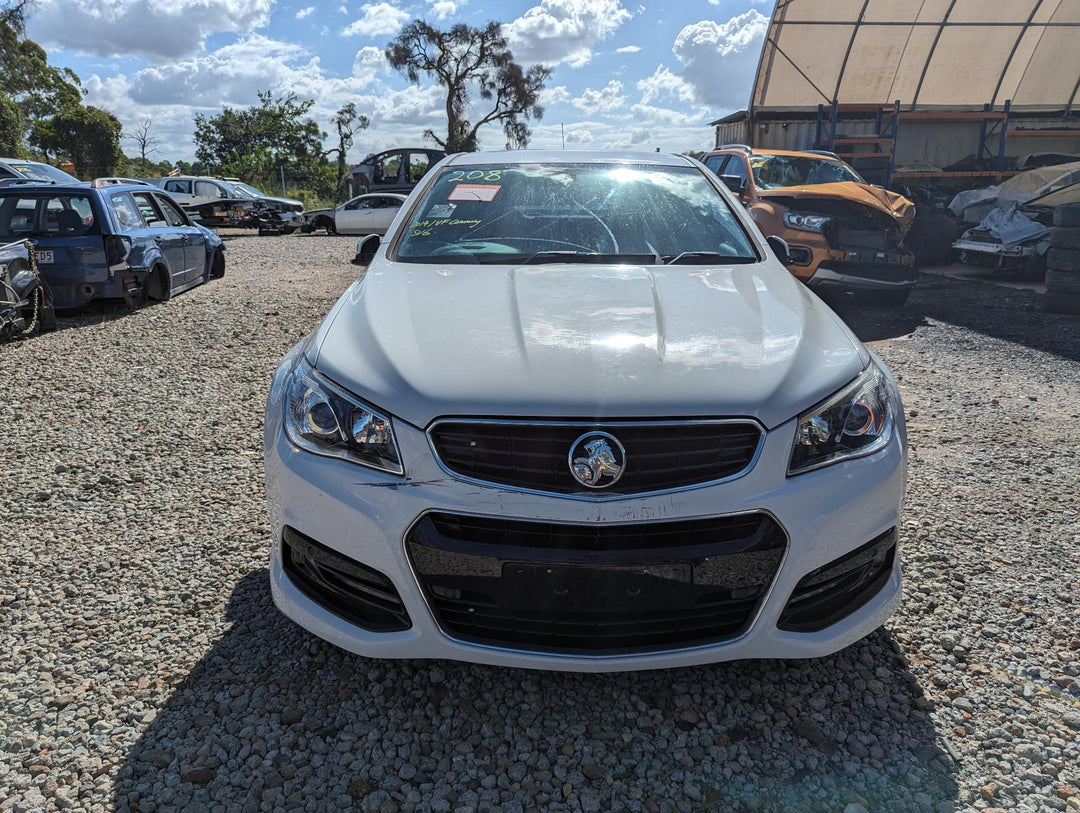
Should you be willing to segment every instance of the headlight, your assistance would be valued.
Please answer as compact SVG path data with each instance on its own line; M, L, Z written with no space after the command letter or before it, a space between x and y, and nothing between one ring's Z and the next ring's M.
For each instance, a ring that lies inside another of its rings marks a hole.
M796 230L818 232L822 232L825 224L829 222L830 218L824 215L795 213L788 212L783 215L783 221L787 227Z
M302 359L289 376L285 390L285 428L287 436L297 446L313 453L338 458L395 474L404 474L389 417L380 413L319 375Z
M838 393L800 416L788 470L790 476L841 461L870 454L886 446L891 439L895 423L895 410L899 408L899 395L883 371L872 363L856 380Z

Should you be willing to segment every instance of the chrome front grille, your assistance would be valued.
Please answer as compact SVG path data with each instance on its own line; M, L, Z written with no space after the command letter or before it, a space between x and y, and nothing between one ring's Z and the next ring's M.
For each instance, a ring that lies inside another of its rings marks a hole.
M432 445L441 465L451 473L472 480L529 491L598 497L658 492L696 486L738 477L753 465L765 437L760 425L750 419L689 420L656 422L561 422L446 419L437 422L428 430ZM625 470L617 483L600 491L585 487L573 477L569 461L570 451L576 440L590 432L606 433L618 439L625 451Z

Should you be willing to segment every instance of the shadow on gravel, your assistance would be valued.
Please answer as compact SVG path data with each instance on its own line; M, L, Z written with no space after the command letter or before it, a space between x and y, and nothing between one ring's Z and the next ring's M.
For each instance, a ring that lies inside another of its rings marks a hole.
M233 591L226 614L233 625L181 683L128 754L115 779L115 810L297 809L428 810L760 810L837 811L854 802L868 810L955 810L955 762L935 744L939 738L926 712L930 707L889 634L880 631L832 657L811 661L754 661L658 672L588 675L504 669L446 662L366 660L328 645L282 617L273 606L265 569L248 574Z
M900 308L872 308L856 305L850 297L831 297L828 302L862 341L875 341L908 335L931 319L955 325L989 336L1075 361L1080 361L1080 317L1047 313L1044 309L1044 294L971 280L960 280L922 272L907 304Z

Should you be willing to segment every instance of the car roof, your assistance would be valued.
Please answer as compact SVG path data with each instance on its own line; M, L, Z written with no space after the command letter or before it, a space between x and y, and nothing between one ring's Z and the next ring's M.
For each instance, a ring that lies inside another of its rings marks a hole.
M101 195L107 192L111 194L124 191L156 191L162 194L169 194L158 187L144 184L111 184L100 188L85 184L63 184L43 182L5 186L0 186L0 195L24 194L39 195L76 194L84 196Z
M769 149L751 148L749 154L756 156L789 156L809 158L814 158L834 161L841 160L837 157L828 155L819 151L797 151L778 149ZM706 155L719 154L736 153L747 154L747 150L741 147L731 146L729 147L722 147L708 152Z
M608 151L544 150L512 150L455 154L450 157L446 166L470 166L474 165L538 163L543 164L571 164L594 163L600 164L621 163L643 164L661 166L683 166L694 165L687 156L661 152L627 151L612 150Z

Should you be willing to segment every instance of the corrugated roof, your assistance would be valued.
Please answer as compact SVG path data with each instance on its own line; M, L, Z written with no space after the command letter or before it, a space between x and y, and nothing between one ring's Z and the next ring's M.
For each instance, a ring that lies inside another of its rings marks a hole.
M985 103L999 107L1010 99L1014 109L1064 109L1075 105L1080 87L1080 0L777 0L751 96L751 107L803 109L829 103L885 105L899 99L905 109L981 109Z

